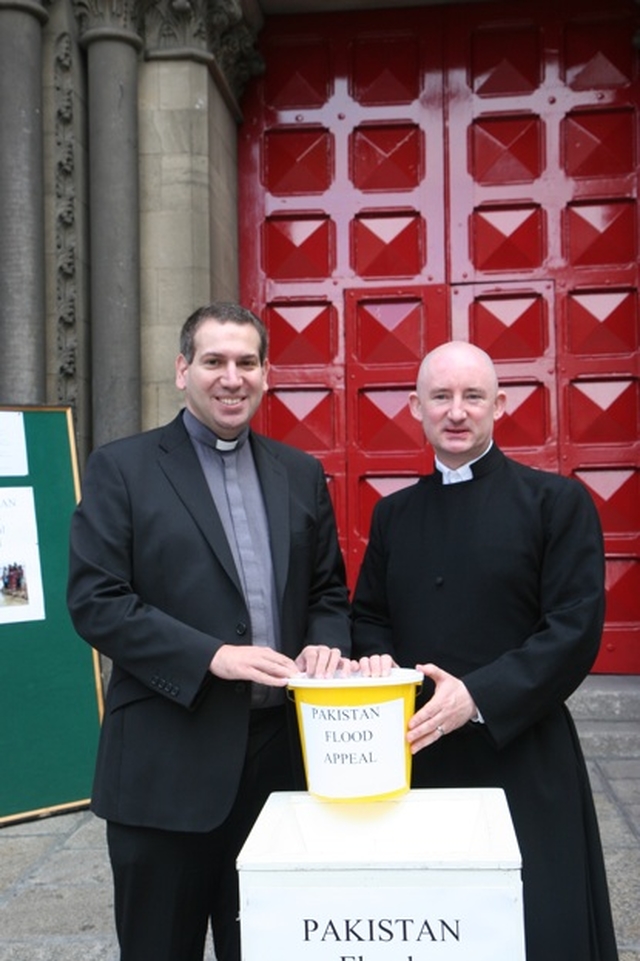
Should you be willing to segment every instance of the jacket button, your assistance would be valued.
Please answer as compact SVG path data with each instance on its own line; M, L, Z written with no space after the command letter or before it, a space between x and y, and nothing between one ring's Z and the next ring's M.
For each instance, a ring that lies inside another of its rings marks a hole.
M247 626L245 622L239 621L236 626L236 635L242 636L246 634L247 630Z
M443 585L444 583L444 577L442 576L437 576L435 579L435 585L439 587Z

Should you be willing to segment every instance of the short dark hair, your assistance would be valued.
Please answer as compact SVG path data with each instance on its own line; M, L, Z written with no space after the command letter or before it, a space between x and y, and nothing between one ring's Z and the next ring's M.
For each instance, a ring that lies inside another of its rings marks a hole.
M216 301L199 308L188 317L181 330L179 344L181 353L189 364L193 361L195 354L194 338L197 331L203 322L210 319L223 323L230 322L238 324L249 324L255 328L259 336L259 355L260 363L264 365L268 350L268 331L260 318L247 308L233 302Z

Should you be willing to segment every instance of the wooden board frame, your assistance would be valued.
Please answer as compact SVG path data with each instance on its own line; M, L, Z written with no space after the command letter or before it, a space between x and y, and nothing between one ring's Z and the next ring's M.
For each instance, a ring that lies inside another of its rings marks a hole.
M0 825L88 807L104 699L98 655L74 631L66 605L69 521L80 496L80 481L71 407L0 406L0 519L0 569L3 573L0 615L0 675L3 679L3 693L0 699L0 755L3 764L0 779ZM23 552L28 561L21 594L16 586L20 581L3 581L8 568L24 568L19 559ZM11 453L17 437L16 450L24 437L25 465L21 468Z

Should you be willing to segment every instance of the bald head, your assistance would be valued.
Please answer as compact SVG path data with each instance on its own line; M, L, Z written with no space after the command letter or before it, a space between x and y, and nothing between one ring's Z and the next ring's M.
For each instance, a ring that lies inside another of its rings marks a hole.
M444 370L465 369L476 372L470 376L481 376L493 384L494 391L498 391L498 379L492 359L484 350L470 343L463 341L451 341L436 347L425 356L420 366L417 381L417 389L419 393L424 384Z
M439 346L425 356L419 370L416 388L409 396L411 414L422 423L426 438L433 447L439 459L447 466L457 468L482 455L488 448L492 438L494 422L503 415L506 396L500 389L494 365L488 353L465 341L454 341Z

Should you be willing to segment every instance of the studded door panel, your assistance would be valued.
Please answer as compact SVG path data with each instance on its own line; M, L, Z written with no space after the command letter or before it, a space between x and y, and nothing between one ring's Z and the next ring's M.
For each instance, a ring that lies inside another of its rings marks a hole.
M607 625L597 669L640 672L639 534L637 492L639 459L638 330L638 57L633 42L638 16L633 4L582 1L553 4L481 4L467 8L463 29L447 31L446 86L448 145L446 168L450 173L451 280L454 336L475 341L493 356L508 394L508 412L495 433L499 443L521 460L579 478L589 488L599 508L606 541L608 602Z
M271 388L258 422L259 427L322 458L329 479L351 583L355 581L368 526L368 508L390 477L417 477L416 453L424 471L426 460L416 423L407 424L406 397L425 346L448 338L447 305L442 286L436 326L427 334L425 287L443 283L445 272L444 159L442 113L442 46L417 29L412 11L382 11L372 16L342 15L271 18L260 41L267 71L246 97L240 152L242 195L241 263L243 298L266 318L271 336ZM441 37L440 15L433 10L428 21ZM365 382L365 373L381 385L377 391ZM405 445L411 435L414 456L407 458Z
M373 506L379 497L409 483L430 466L430 457L405 402L421 357L427 349L451 337L471 340L491 353L508 396L508 411L497 427L496 439L507 452L527 463L576 477L589 488L601 514L607 555L608 614L598 671L640 672L640 532L638 316L638 57L632 42L639 23L633 0L542 0L537 4L511 2L270 18L259 40L266 71L247 91L240 137L241 298L265 317L271 335L271 388L256 426L321 457L329 477L351 584L355 582Z

